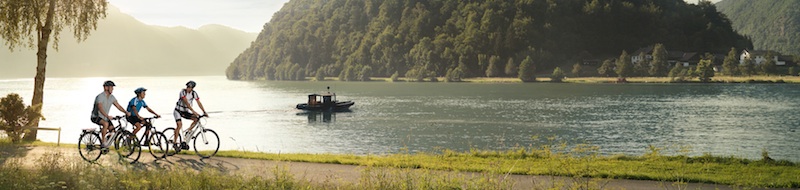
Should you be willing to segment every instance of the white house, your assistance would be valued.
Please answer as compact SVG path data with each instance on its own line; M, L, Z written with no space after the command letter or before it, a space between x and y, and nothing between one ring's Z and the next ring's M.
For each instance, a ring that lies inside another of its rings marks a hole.
M746 50L747 49L743 50L739 58L740 64L744 64L745 59L746 60L752 60L755 65L759 65L766 61L768 58L765 56L767 56L768 51L756 51ZM778 59L780 58L780 54L776 52L773 52L774 56L769 58L773 60L777 66L784 66L786 65L786 61L782 59Z

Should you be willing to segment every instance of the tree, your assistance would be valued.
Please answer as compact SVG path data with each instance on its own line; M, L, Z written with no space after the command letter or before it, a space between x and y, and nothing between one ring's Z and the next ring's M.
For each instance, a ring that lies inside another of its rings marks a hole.
M553 72L551 76L551 81L554 82L562 82L562 81L565 77L565 76L564 72L559 68L561 67L556 67Z
M653 60L650 67L649 74L652 76L662 76L666 75L666 70L668 58L668 54L663 44L657 43L659 44L655 44L653 51Z
M624 78L629 77L632 73L633 66L631 62L630 56L628 54L624 49L622 53L619 58L620 59L617 59L615 72L618 74L619 78Z
M369 81L371 80L372 72L372 68L369 66L364 66L360 72L359 72L358 76L358 80L363 81Z
M445 82L461 82L464 75L463 71L461 71L461 69L457 67L456 68L448 70L445 77Z
M500 58L497 56L491 56L489 59L489 64L485 74L486 74L487 77L499 77L501 74L500 69L499 71L498 65L502 63L500 63Z
M606 59L598 69L598 74L608 77L613 71L613 61L609 59Z
M573 68L571 72L573 75L573 77L580 77L580 75L582 71L582 67L580 63L577 63L573 65Z
M737 53L735 48L731 48L731 49L725 57L723 61L723 73L728 76L732 76L736 75L737 71Z
M768 52L765 57L766 58L764 62L760 65L760 70L764 73L762 74L769 75L775 74L777 73L776 70L777 70L776 61L774 60L775 56L775 53L772 51L768 51Z
M710 82L712 77L714 77L714 72L712 64L712 61L707 59L702 59L698 64L696 69L696 73L698 77L701 82Z
M514 61L513 57L511 58L509 58L505 67L505 74L508 76L513 76L518 73L518 69L517 65Z
M530 57L531 56L527 56L521 63L519 68L518 77L520 79L524 82L532 82L536 80L534 73L535 73L535 67L533 61Z
M394 73L390 76L390 80L393 82L395 82L399 81L399 74L396 70L395 73Z
M751 58L746 58L746 59L742 61L742 62L739 66L738 70L741 75L746 76L751 76L754 72L754 66L753 62Z
M40 109L41 103L33 106L25 106L21 97L18 94L12 93L0 99L0 129L4 130L11 139L13 144L20 142L22 135L27 133L37 126L34 125L39 118L43 118L40 113Z
M323 81L325 80L325 76L324 72L325 72L324 68L320 67L321 68L318 68L315 74L315 80L318 81Z
M43 92L46 75L47 57L47 49L52 38L53 42L52 47L58 51L59 35L64 28L71 28L75 38L79 41L87 39L91 31L96 29L98 21L106 16L107 4L106 0L21 0L0 0L0 34L12 52L16 47L31 48L37 48L37 60L36 75L34 79L34 90L31 104L34 108L41 109L43 101ZM26 133L23 140L32 141L36 139L37 130L32 130ZM32 121L34 126L38 126L38 119Z
M683 67L680 63L676 63L672 68L669 73L668 76L669 77L671 81L676 82L676 81L681 82L685 80L685 76L687 71Z

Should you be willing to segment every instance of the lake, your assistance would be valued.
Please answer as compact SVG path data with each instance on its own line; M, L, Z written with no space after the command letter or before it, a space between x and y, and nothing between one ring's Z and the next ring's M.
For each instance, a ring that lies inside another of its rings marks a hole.
M434 152L444 149L467 151L471 149L497 150L565 143L569 145L584 143L599 146L603 155L619 154L640 155L648 152L648 145L668 148L673 153L686 146L693 155L709 154L759 159L763 150L767 150L772 158L800 161L800 104L797 98L800 93L800 85L792 84L623 84L475 83L344 82L250 81L230 81L221 76L194 77L49 78L46 82L43 127L62 127L61 142L76 144L80 129L96 127L89 119L93 99L102 89L102 82L111 78L117 85L114 94L124 107L134 95L133 90L140 86L148 89L145 101L163 117L154 124L159 129L175 126L172 112L180 91L188 80L198 81L197 91L210 116L206 127L216 130L221 139L221 149L255 151L275 153L327 153L372 154ZM325 92L328 86L340 99L356 101L350 112L336 113L308 113L294 109L295 104L306 102L306 94ZM28 104L32 95L33 79L2 79L0 83L0 95L19 93ZM39 139L55 143L58 137L55 131L40 131ZM112 108L112 115L122 114ZM548 137L555 137L555 142L548 141Z

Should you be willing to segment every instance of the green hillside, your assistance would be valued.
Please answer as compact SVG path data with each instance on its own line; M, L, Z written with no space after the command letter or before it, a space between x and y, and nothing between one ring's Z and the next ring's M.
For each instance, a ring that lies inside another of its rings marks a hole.
M772 50L780 52L787 55L800 55L800 0L725 0L716 4L720 12L724 13L730 19L735 30L752 39L755 50Z
M449 71L462 70L465 77L486 76L488 68L500 69L492 76L514 76L513 72L502 72L507 64L513 69L529 56L533 68L541 72L550 71L557 65L570 65L584 59L601 59L618 57L623 50L631 51L660 42L672 50L725 53L732 47L749 48L753 45L749 40L733 31L727 18L716 10L713 4L706 2L695 5L679 0L523 0L504 1L494 0L470 1L433 0L429 1L393 0L292 0L276 13L251 46L233 61L226 71L228 79L245 80L259 79L278 80L297 80L307 76L336 76L348 80L364 75L370 76L411 75L418 77L445 76Z

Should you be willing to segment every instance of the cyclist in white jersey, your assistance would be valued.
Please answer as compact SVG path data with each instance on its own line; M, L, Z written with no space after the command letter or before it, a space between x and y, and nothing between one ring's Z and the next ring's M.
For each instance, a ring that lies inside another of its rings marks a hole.
M173 142L178 142L178 135L181 134L182 122L182 118L189 119L193 121L189 128L185 131L191 131L195 126L199 119L199 114L192 107L192 103L196 100L199 106L203 112L203 115L207 115L205 110L196 91L192 90L196 87L196 82L190 81L186 84L186 88L181 91L180 94L179 100L177 101L175 109L173 113L176 121L176 129L173 138ZM180 142L180 147L176 147L174 148L189 149L188 145L184 142Z

